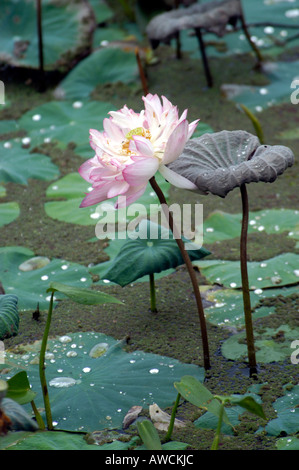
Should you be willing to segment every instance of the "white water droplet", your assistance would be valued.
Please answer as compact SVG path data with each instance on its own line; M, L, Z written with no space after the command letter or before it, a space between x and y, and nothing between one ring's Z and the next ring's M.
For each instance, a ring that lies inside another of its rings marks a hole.
M231 284L230 282L230 287L234 288L238 285L234 282L232 282Z
M85 373L87 373L91 371L91 368L89 367L85 367L81 370Z
M151 369L148 371L152 374L156 374L159 373L159 369L155 368Z
M32 116L32 120L37 121L41 120L41 115L40 114L36 114Z
M72 339L70 336L66 335L63 336L62 335L59 339L60 342L63 343L67 343L73 340Z
M80 108L84 105L83 104L81 101L75 101L72 106L74 106L72 107L78 109Z
M72 378L68 377L57 377L51 380L50 379L49 385L56 388L65 388L70 387L76 384L76 380Z
M77 356L77 352L73 351L68 351L66 355L68 357L76 357Z
M254 293L258 295L261 294L262 294L263 290L261 289L258 289L254 290Z

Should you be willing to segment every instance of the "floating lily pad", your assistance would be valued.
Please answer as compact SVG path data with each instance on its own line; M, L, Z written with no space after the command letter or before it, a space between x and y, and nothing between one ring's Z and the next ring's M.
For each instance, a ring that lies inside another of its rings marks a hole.
M92 188L77 172L67 175L49 186L46 193L47 197L55 199L65 198L65 200L51 201L45 203L45 211L49 217L69 223L74 223L82 225L94 225L101 222L101 217L105 216L105 222L113 224L120 220L129 221L134 219L139 215L134 213L129 208L120 209L116 211L114 207L117 197L108 200L95 206L91 206L84 208L79 207L85 194ZM160 205L156 195L149 183L146 191L138 200L139 207L143 206L143 211L149 209L150 204ZM170 188L170 184L166 182L162 176L157 175L156 179L166 198L168 197L168 192ZM138 207L135 202L131 207Z
M249 286L251 290L273 287L280 287L299 283L299 255L292 253L285 253L264 261L252 262L247 263L248 268ZM241 282L240 265L239 261L208 260L203 261L196 261L194 262L200 269L202 273L210 282L224 285L226 287L237 288L241 288L242 284Z
M101 131L103 119L107 117L107 112L117 110L112 104L98 101L89 102L85 102L80 99L80 101L53 101L49 102L30 110L21 117L19 121L20 127L26 130L31 140L33 145L39 145L45 142L57 142L61 147L65 147L71 142L76 144L76 153L83 157L91 157L94 153L89 144L89 129L93 128Z
M299 337L299 328L291 328L287 325L282 325L275 329L271 328L267 328L262 332L255 331L255 336L256 358L258 363L268 363L282 361L288 358L290 358L293 351L291 347L291 342ZM224 342L222 346L222 353L227 359L236 360L246 360L247 351L246 340L246 334L244 332L233 335Z
M0 135L3 134L5 134L17 131L19 128L17 121L13 120L0 120Z
M59 282L73 286L88 287L92 284L91 277L87 270L84 266L59 259L54 259L49 263L43 267L33 270L24 272L19 269L20 265L34 256L32 251L22 247L2 247L0 250L0 278L5 292L16 295L19 299L18 310L34 310L39 302L40 309L48 309L50 297L46 290L51 282Z
M245 90L240 89L241 92L233 97L234 101L242 104L254 111L261 111L268 108L270 106L286 102L290 102L290 96L292 91L290 88L290 84L298 77L299 61L295 61L293 62L278 62L271 64L271 67L268 65L265 71L265 75L270 81L269 85L260 87L256 86Z
M298 427L299 417L299 385L293 385L289 384L284 387L284 396L280 397L273 403L273 407L277 414L277 418L269 421L265 428L266 432L270 435L278 436L282 434L294 435L298 433L299 425ZM298 337L298 330L297 332L297 339Z
M20 208L18 203L16 202L8 202L6 203L1 203L0 206L0 227L8 224L15 220L19 215L20 213Z
M92 431L101 429L121 427L125 415L132 406L139 405L145 408L158 401L161 407L172 406L177 394L173 386L174 381L178 380L185 374L192 375L202 382L204 378L204 370L195 365L183 364L176 360L168 357L136 351L129 353L125 352L123 348L124 344L104 334L93 332L85 333L72 333L48 341L48 349L46 359L46 372L53 419L57 424L57 429L71 430ZM11 360L16 360L25 365L30 382L34 391L39 389L39 378L37 358L40 347L40 341L29 347L25 358L14 354L10 355ZM105 342L109 345L107 352L99 357L91 357L89 353L96 344ZM35 399L36 406L42 406L42 396Z
M95 24L90 8L83 2L58 2L54 0L45 0L41 2L42 10L44 64L47 69L55 69L59 66L64 65L69 67L72 62L91 42L91 34ZM39 57L36 4L35 0L21 0L17 1L3 0L0 7L0 22L1 36L0 40L1 60L15 66L24 66L36 68L39 66Z
M0 162L0 181L5 182L13 182L23 184L27 184L29 178L49 181L55 179L59 176L59 170L57 166L53 164L50 158L42 154L36 153L30 153L28 149L21 148L21 145L16 142L10 142L10 145L1 149Z
M281 209L268 209L249 213L249 220L248 233L252 233L265 232L269 234L279 234L287 231L290 237L294 237L298 226L299 226L299 210ZM210 243L235 238L240 238L242 214L232 214L219 211L214 211L204 220L204 243Z
M102 48L95 51L86 58L81 61L64 79L55 90L54 94L57 99L85 99L89 98L91 93L97 85L103 84L121 82L126 83L135 82L137 75L137 64L135 52L129 52L114 48Z
M16 433L10 433L6 436L1 436L0 447L1 450L44 450L59 451L57 450L70 451L82 451L86 450L89 451L94 450L103 451L124 451L130 449L134 441L123 442L118 440L101 445L95 444L88 444L85 439L85 436L80 433L74 433L59 431L55 432L51 431L46 431L24 432L20 431Z
M205 309L206 318L211 323L220 326L232 327L239 328L244 327L245 321L243 299L243 295L241 290L216 288L209 286L201 286L202 295L210 304ZM275 306L264 306L259 303L268 298L273 298L277 296L290 296L298 291L298 286L293 286L295 287L267 289L258 289L250 292L251 305L253 312L253 319L261 318L269 315L275 312Z
M298 438L294 436L292 437L287 437L281 438L277 440L276 445L277 449L281 451L282 450L299 450L299 438Z

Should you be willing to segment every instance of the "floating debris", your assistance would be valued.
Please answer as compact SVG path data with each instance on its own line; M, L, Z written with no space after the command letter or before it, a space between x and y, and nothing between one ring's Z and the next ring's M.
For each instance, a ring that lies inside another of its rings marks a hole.
M158 405L154 403L154 404L149 406L149 409L150 417L153 422L156 429L163 431L167 431L169 426L171 416L165 412L160 409ZM186 426L185 422L176 418L174 421L174 427L180 428Z

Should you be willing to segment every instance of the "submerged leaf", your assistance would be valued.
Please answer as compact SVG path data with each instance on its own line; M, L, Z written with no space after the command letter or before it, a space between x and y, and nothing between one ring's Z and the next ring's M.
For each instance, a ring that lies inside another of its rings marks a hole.
M291 150L284 146L277 146L261 145L257 137L245 131L223 131L211 134L206 134L196 139L191 139L186 145L183 152L179 158L167 167L194 183L202 194L212 193L224 198L231 190L245 183L258 182L272 182L289 167L293 165L294 156Z

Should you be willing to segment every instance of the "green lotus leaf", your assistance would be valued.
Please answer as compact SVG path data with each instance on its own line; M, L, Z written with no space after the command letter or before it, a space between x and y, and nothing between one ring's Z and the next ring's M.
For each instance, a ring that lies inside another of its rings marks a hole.
M299 276L298 265L299 255L292 253L285 253L267 260L255 262L248 262L248 268L249 286L250 290L279 287L298 284L299 281L298 276ZM208 260L204 262L198 261L193 262L201 269L202 274L212 283L217 283L229 288L241 288L242 284L241 282L240 265L238 261Z
M97 332L81 332L66 334L48 341L45 369L50 399L53 420L57 423L56 429L89 431L120 428L124 418L130 408L136 405L141 406L146 409L153 403L159 403L160 407L171 406L178 395L173 386L174 381L178 381L182 375L192 375L202 382L204 378L204 369L192 364L184 364L173 358L147 353L141 351L125 352L126 341L117 341L113 338ZM33 390L39 390L40 385L37 356L40 349L40 341L28 347L24 344L26 355L22 357L10 350L10 360L25 366ZM106 343L107 349L104 354L93 357L91 352L98 344ZM36 407L44 406L41 393L35 398Z
M144 194L139 198L137 202L139 206L131 205L131 209L128 208L115 211L114 207L117 197L105 201L97 205L84 208L79 207L85 195L91 188L90 184L88 183L77 173L71 173L51 184L47 190L46 195L53 200L45 203L45 211L49 217L69 223L74 223L82 225L92 225L97 223L101 224L101 217L105 217L105 223L117 224L115 231L118 231L118 221L124 220L126 223L134 219L140 214L130 213L134 207L141 207L146 211L150 208L150 204L158 206L159 203L156 195L149 183ZM166 198L168 198L168 193L171 185L161 176L156 174L156 179ZM62 198L66 200L55 200ZM110 238L108 232L106 237Z
M28 184L28 179L38 179L47 181L55 179L59 176L59 170L57 166L53 164L50 158L42 154L36 153L30 153L28 149L23 148L16 142L11 142L11 146L1 150L0 161L0 182L13 182L23 184Z
M265 232L269 234L279 234L284 232L288 232L288 236L293 237L299 223L299 210L283 209L268 209L252 212L249 213L249 220L248 233L252 233ZM221 211L214 211L204 220L204 239L205 243L212 243L218 241L240 237L241 229L241 224L242 214L232 214Z
M266 328L264 332L259 333L255 331L255 336L256 358L258 363L268 363L282 361L291 357L292 352L291 343L298 338L299 330L298 328L291 328L287 325L282 325L278 328ZM241 332L233 335L224 342L222 346L222 353L227 359L238 360L246 359L247 349L245 338L245 333Z
M38 304L41 309L48 309L50 296L46 291L51 282L60 282L68 285L87 288L91 285L92 281L87 269L81 265L60 259L54 259L49 263L42 267L28 271L23 271L19 269L20 265L34 256L34 252L22 247L2 247L0 250L0 278L6 293L15 294L18 298L18 306L19 310L35 310Z
M30 432L20 431L16 433L10 433L5 436L2 436L0 443L0 450L46 450L57 451L61 450L66 451L82 451L86 450L89 451L93 450L100 451L122 451L129 450L134 443L134 438L127 442L125 442L118 440L101 445L95 444L88 444L86 441L85 436L80 433L75 433L59 431L40 431Z
M109 303L117 303L122 304L122 302L112 296L108 294L84 288L75 287L63 284L56 282L52 282L49 287L47 291L50 292L59 292L63 294L72 300L72 301L87 305L95 305Z
M54 93L56 98L61 99L87 99L96 86L101 84L121 82L126 83L135 82L137 75L137 67L136 56L134 52L129 52L114 48L102 48L93 52L79 63L63 80L56 89Z
M26 371L20 371L14 375L14 376L7 380L8 389L6 395L6 397L11 399L15 401L21 405L31 402L35 397L37 393L30 389L30 385Z
M284 434L291 435L295 436L298 431L299 407L299 384L295 385L287 384L284 388L284 395L276 400L273 404L273 408L274 408L277 414L277 418L270 420L265 427L265 431L270 435L278 436ZM297 339L298 337L298 330L297 332ZM298 441L297 444L298 447Z
M102 274L103 278L118 284L124 286L144 276L177 267L185 263L177 243L172 234L168 229L147 220L140 221L140 223L137 230L131 234L126 242L121 248L119 254L109 263L106 271ZM188 250L190 260L198 260L210 254L211 253L203 248ZM129 262L134 269L128 269ZM138 238L135 239L135 233Z
M104 118L106 118L109 111L116 110L115 106L109 103L96 101L90 102L83 101L81 97L79 101L52 101L39 106L28 111L19 119L19 125L22 129L26 130L32 142L32 145L38 145L49 141L58 143L61 147L65 147L70 143L74 143L76 146L75 152L82 157L91 158L94 154L89 143L89 129L93 128L101 131Z
M16 202L9 202L5 203L0 203L0 227L8 224L15 220L19 215L20 213L20 208L18 203Z
M18 299L16 295L6 294L4 295L0 295L0 340L18 334L19 324Z
M241 290L226 288L221 288L217 286L201 286L202 295L206 301L205 314L208 321L213 324L220 326L243 328L245 321L243 299L243 295ZM280 296L287 297L293 294L296 294L298 290L298 286L291 286L293 287L281 288L254 289L254 291L250 291L250 295L253 318L253 320L267 316L275 312L275 305L270 306L262 305L261 303L264 299L273 298Z
M45 0L41 1L42 9L42 16L44 63L46 69L54 69L63 64L69 67L73 60L82 52L82 48L91 43L94 20L90 10L87 5L81 2L58 2L54 0ZM39 64L39 49L38 45L36 0L22 0L14 2L7 0L2 0L0 7L0 22L1 36L0 40L1 60L15 66L23 66L37 68Z

